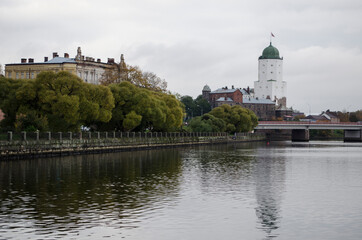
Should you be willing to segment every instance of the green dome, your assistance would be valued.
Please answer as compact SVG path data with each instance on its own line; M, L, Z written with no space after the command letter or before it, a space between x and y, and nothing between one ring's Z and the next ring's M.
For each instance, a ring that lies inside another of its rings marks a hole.
M281 58L280 58L278 49L273 46L272 46L271 42L270 45L263 50L262 56L259 57L259 59L283 59Z

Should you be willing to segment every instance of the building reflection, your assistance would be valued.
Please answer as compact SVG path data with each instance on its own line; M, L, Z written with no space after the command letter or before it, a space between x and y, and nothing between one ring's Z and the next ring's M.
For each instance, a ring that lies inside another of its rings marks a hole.
M258 156L256 160L254 172L255 182L255 191L257 206L255 210L259 221L258 222L259 226L266 234L266 239L277 237L276 230L280 228L281 214L281 204L285 185L285 157L275 149L260 148L255 156Z

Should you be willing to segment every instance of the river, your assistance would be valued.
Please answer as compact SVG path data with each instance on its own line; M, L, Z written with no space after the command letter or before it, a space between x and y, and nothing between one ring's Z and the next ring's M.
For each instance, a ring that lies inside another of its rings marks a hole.
M243 239L362 239L362 143L324 142L299 143L285 142L232 144L91 155L0 162L0 239L130 239L134 240Z

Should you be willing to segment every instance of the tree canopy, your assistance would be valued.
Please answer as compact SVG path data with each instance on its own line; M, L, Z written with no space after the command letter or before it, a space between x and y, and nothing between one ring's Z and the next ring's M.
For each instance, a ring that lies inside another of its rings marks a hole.
M58 73L50 72L43 72L39 74L35 80L24 80L2 79L1 84L6 88L1 88L0 93L3 100L0 107L5 113L5 120L4 124L9 128L23 130L31 125L35 128L40 130L65 131L79 131L81 125L85 125L90 122L108 122L111 118L111 111L114 106L114 100L111 92L107 87L85 83L75 75L63 71ZM11 92L11 95L5 94Z
M184 105L186 113L186 119L190 119L194 117L203 115L203 114L207 113L211 110L211 106L206 99L204 99L202 95L199 95L195 100L190 96L186 95L181 97L181 101Z
M215 108L208 113L200 117L195 118L190 122L190 126L192 130L197 132L218 131L225 131L230 133L241 132L247 132L253 130L257 125L257 118L255 114L250 110L242 107L238 105L231 106L227 105L223 105Z
M102 77L101 82L102 85L109 85L115 83L119 83L125 81L127 81L137 86L158 92L162 92L167 93L167 82L159 77L153 72L144 72L137 66L126 65L124 62L118 63L120 64L114 63L112 68L106 70Z
M88 126L96 129L129 131L133 130L142 131L147 129L151 131L170 131L178 129L182 125L183 113L182 103L173 95L149 90L143 87L137 86L127 81L107 86L84 83L80 78L67 72L42 72L33 80L14 80L1 77L0 82L0 107L6 115L1 124L12 130L40 130L63 131L79 131L81 125Z
M180 127L182 123L183 110L181 104L173 95L147 90L148 89L138 87L128 82L122 82L118 84L113 84L109 86L115 99L115 107L112 112L112 117L109 123L105 124L98 124L99 128L106 130L114 129L127 131L136 130L143 130L147 129L153 131L168 131L176 129Z

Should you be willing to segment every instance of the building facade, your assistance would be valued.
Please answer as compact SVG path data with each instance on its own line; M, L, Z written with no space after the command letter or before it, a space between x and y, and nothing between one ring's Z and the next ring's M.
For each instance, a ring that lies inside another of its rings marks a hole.
M255 98L264 99L264 98L269 99L275 101L277 106L286 107L287 83L283 79L283 58L279 56L279 50L270 44L268 47L264 49L262 54L259 58L258 62L258 81L254 81L254 86Z
M246 88L234 88L234 85L229 89L225 87L212 91L208 85L205 85L202 91L202 95L210 104L213 109L224 104L232 105L239 105L253 111L257 115L260 120L274 120L277 116L275 115L282 115L279 117L290 114L292 110L287 108L286 105L287 84L283 79L283 58L279 56L279 50L270 44L270 45L264 49L258 60L258 81L254 81L254 89Z
M40 72L47 71L59 72L60 71L67 71L78 76L80 78L85 82L95 84L99 84L105 72L106 71L115 69L115 64L114 58L108 58L108 62L102 62L100 58L96 60L91 57L86 57L82 54L81 49L82 48L78 47L76 56L74 58L70 58L68 53L64 53L64 57L59 57L58 53L54 51L52 60L48 60L48 57L44 57L44 62L35 62L33 58L25 59L27 58L22 58L20 63L5 64L5 76L9 78L16 79L35 79ZM125 65L123 55L121 55L121 66Z

